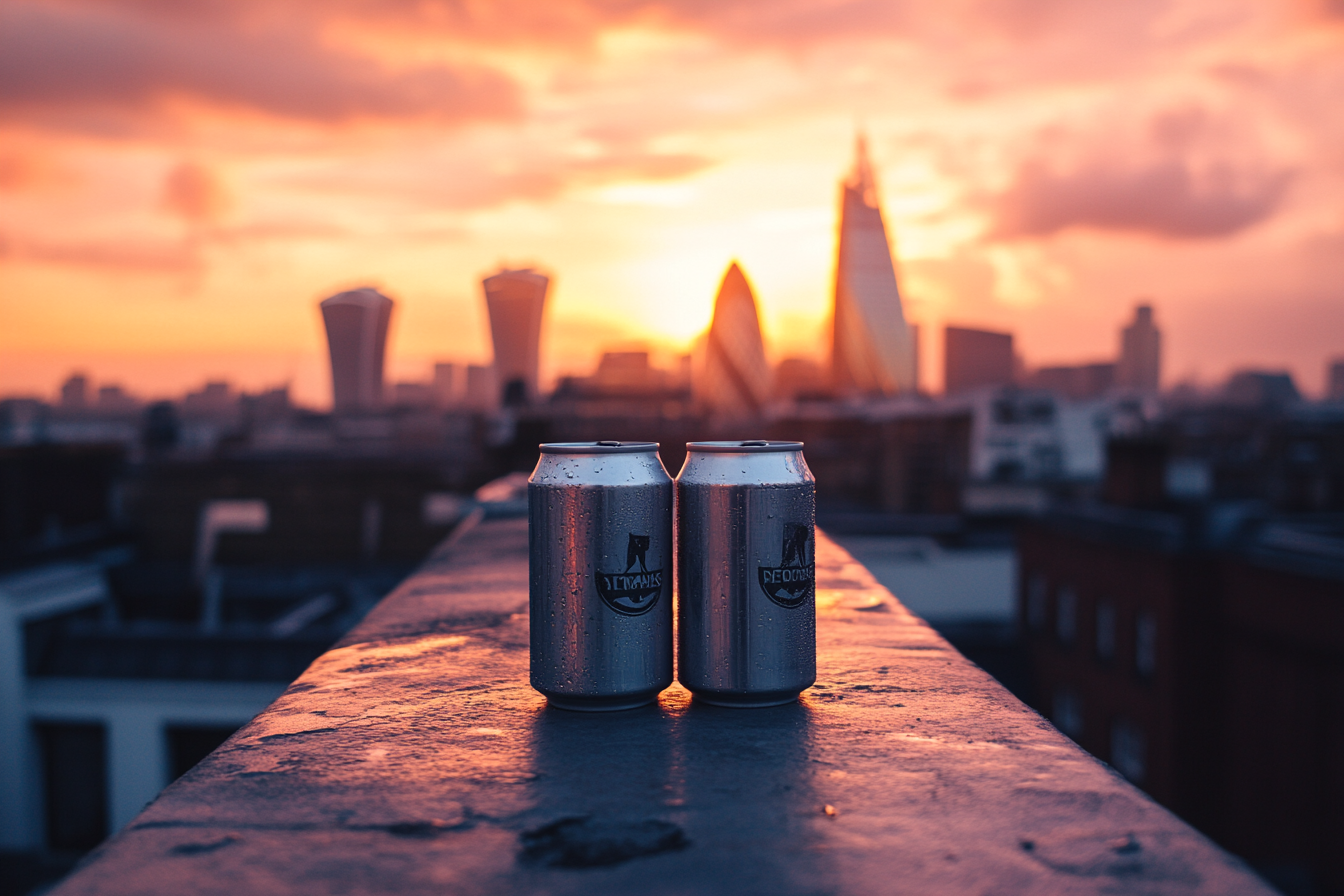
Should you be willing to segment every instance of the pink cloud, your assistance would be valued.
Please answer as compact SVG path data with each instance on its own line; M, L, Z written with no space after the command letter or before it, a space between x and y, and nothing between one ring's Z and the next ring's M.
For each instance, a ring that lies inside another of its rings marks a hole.
M451 123L516 116L520 109L519 90L509 78L491 69L469 65L423 65L393 70L368 59L320 46L305 36L317 30L185 29L140 17L18 3L0 9L0 118L50 121L77 128L81 113L135 117L179 98L217 107L240 109L317 124L333 124L361 118L388 119L422 118Z
M664 180L677 178L709 167L713 161L693 154L656 153L637 148L609 152L592 158L575 159L543 153L522 159L514 171L480 170L468 178L449 178L427 184L419 171L371 173L348 169L296 175L284 180L285 185L327 194L362 194L409 199L418 206L451 209L485 208L516 200L539 202L552 199L570 189L599 186L625 180Z
M1221 164L1198 173L1180 159L1166 159L1144 164L1129 165L1115 161L1097 161L1068 172L1059 172L1036 160L1022 165L1013 184L994 201L992 235L999 238L1042 237L1073 227L1135 232L1170 238L1201 238L1229 236L1267 219L1274 211L1292 175L1286 171L1246 173Z

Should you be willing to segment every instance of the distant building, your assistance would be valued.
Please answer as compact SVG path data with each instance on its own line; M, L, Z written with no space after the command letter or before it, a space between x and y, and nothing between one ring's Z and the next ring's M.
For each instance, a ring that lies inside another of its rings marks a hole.
M465 385L463 401L469 409L479 411L492 410L499 405L499 392L494 367L481 365L468 365L466 369Z
M765 438L800 440L806 444L808 465L818 480L817 501L819 510L835 513L872 512L949 516L959 513L969 473L972 421L967 409L944 404L893 403L881 408L857 408L839 403L799 404L792 412L770 418Z
M1154 324L1152 306L1144 304L1136 307L1134 321L1122 330L1120 352L1116 373L1117 385L1124 389L1145 393L1157 393L1160 384L1161 332Z
M450 363L441 363L435 363L432 384L434 404L441 409L453 406L457 401L457 394L459 387L458 380L457 365Z
M1290 373L1286 371L1273 371L1243 370L1233 374L1224 388L1224 396L1234 404L1261 406L1283 406L1293 404L1300 400L1300 394Z
M63 384L61 388L61 405L63 409L77 410L86 407L88 400L88 378L83 374L76 373L70 376Z
M994 387L1011 385L1014 378L1014 351L1012 334L949 326L945 328L944 365L945 393L950 395L982 387Z
M1046 367L1037 369L1025 378L1024 386L1047 390L1072 399L1079 400L1101 397L1110 391L1115 385L1117 364L1104 362L1083 365Z
M374 289L366 287L339 293L323 301L320 305L326 327L332 368L333 406L337 412L372 409L380 406L383 400L385 351L389 324L394 302Z
M876 183L867 157L865 141L861 136L857 143L855 169L842 184L838 252L833 300L832 381L838 392L890 395L915 391L916 382L915 346L904 316L888 239L882 217Z
M825 378L821 365L812 359L792 357L783 359L775 369L774 387L775 397L788 401L824 396L825 392Z
M619 351L603 353L596 372L591 379L595 385L607 392L663 390L667 384L667 373L651 365L647 351Z
M1333 401L1344 401L1344 360L1335 360L1329 365L1327 373L1327 399Z
M1249 515L1245 502L1177 505L1172 499L1169 462L1156 442L1111 445L1105 490L1108 501L1057 510L1018 527L1021 628L1026 637L1040 708L1063 732L1232 852L1239 854L1287 892L1338 892L1344 870L1337 844L1344 829L1337 806L1344 763L1344 735L1338 723L1338 681L1344 680L1344 638L1339 599L1344 590L1344 531L1336 518Z
M738 264L734 261L725 273L715 302L713 316L706 341L703 368L695 384L696 397L716 413L728 415L755 415L761 412L771 396L771 371L766 358L754 294Z
M133 413L137 411L140 405L137 399L125 391L121 386L113 384L100 387L98 394L97 407L100 412L109 413Z
M563 376L550 400L550 407L558 413L588 418L603 417L643 417L671 412L675 416L684 415L690 396L687 387L678 377L652 365L647 351L615 351L604 353L593 376Z
M235 410L238 398L233 393L229 383L222 381L207 382L201 391L187 393L184 397L182 404L183 413L187 415L210 416L226 415Z
M21 484L19 489L0 489L0 850L85 851L125 825L168 783L185 772L270 702L442 540L461 513L463 501L451 494L438 456L417 464L304 459L171 465L121 476L121 452L108 446L41 446L0 450L0 482ZM123 494L125 519L138 538L133 551L111 514L113 492ZM261 505L263 527L241 526L240 505Z
M532 269L504 270L482 281L489 315L494 351L494 367L501 398L506 405L521 405L533 402L538 394L539 348L543 312L550 279Z
M393 384L393 403L400 407L433 407L435 403L435 392L432 384L412 381L404 381Z

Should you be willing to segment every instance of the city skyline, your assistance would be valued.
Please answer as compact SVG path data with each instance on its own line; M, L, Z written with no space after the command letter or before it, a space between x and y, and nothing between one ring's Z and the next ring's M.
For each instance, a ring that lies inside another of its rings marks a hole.
M1336 285L1344 279L1344 176L1332 100L1344 75L1344 20L1331 4L1200 0L1002 8L969 0L937 8L870 2L757 9L637 3L610 9L572 0L541 9L490 6L434 15L419 7L338 4L269 12L251 3L174 11L155 5L15 2L0 13L6 93L0 99L0 392L47 392L71 370L87 368L142 394L166 394L224 375L251 391L289 381L297 398L319 405L327 389L316 298L370 282L399 302L389 346L392 380L424 375L435 358L489 359L489 333L476 282L489 270L544 260L560 274L546 355L589 370L603 347L630 341L682 352L707 323L717 280L730 257L751 270L771 359L823 352L835 247L834 189L857 124L869 134L908 318L932 334L949 322L1014 332L1030 364L1070 364L1112 352L1112 330L1141 296L1162 306L1168 384L1191 376L1214 383L1238 366L1287 367L1315 395L1344 320ZM926 340L921 381L937 389L942 364L936 341ZM100 47L97 60L69 55L84 46ZM542 382L566 372L553 360Z

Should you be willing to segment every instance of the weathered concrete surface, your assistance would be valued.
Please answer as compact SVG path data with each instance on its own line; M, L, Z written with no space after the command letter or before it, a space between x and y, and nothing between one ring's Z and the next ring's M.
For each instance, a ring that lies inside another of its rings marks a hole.
M693 705L678 686L664 693L659 705L622 713L585 715L550 709L527 684L527 594L525 521L486 522L432 558L261 716L161 797L55 892L62 894L504 893L775 894L856 893L1271 893L1240 864L1073 745L904 609L841 549L819 538L819 682L797 705L745 711Z

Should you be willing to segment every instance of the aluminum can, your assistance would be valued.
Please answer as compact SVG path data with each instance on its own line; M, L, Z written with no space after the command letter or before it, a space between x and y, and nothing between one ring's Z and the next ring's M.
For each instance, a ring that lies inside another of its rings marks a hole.
M726 706L767 706L790 702L816 680L815 545L815 480L805 461L800 441L688 442L686 461L676 480L678 548L678 679L699 701Z
M657 443L643 442L543 443L538 463L528 482L529 534L531 685L556 706L570 710L603 711L629 709L653 701L672 681L673 482L660 461Z

